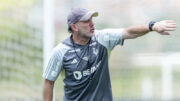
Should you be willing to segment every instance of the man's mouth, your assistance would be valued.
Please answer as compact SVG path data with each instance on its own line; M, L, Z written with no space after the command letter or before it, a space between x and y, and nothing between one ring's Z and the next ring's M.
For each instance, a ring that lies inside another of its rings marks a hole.
M94 28L93 28L89 31L92 32L94 33Z

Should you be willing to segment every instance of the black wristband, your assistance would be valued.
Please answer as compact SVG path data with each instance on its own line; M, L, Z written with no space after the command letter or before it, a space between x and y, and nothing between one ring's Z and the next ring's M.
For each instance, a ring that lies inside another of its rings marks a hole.
M154 21L150 21L149 24L149 30L152 31L154 30L152 28L153 26L156 22Z

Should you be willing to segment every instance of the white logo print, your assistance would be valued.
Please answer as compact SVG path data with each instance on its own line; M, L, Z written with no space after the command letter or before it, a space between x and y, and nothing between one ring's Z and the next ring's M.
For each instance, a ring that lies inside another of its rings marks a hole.
M56 68L55 71L59 71L58 70L60 63L61 62L57 62Z
M97 55L99 51L98 50L98 49L93 48L93 52L96 56Z
M89 45L90 46L95 46L96 44L96 42L94 42Z
M89 58L87 57L83 57L83 60L88 61Z
M68 51L71 53L77 52L80 52L80 49L76 49L74 50L75 49Z
M82 77L82 75L80 71L74 71L73 73L74 77L76 80L80 80Z
M57 62L57 64L55 70L51 72L51 76L56 77L57 76L60 63L61 62Z
M104 41L108 41L109 40L109 36L107 35L104 36Z
M75 58L71 63L72 64L74 64L78 62Z

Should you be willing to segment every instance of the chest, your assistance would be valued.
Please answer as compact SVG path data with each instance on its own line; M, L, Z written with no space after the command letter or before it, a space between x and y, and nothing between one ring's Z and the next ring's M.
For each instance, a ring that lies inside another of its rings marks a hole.
M77 79L82 78L84 76L88 76L94 73L97 69L103 60L107 58L103 57L107 55L107 51L105 47L101 45L96 42L95 42L85 47L81 47L71 48L65 55L63 61L63 67L65 71L65 76L68 77L73 77Z

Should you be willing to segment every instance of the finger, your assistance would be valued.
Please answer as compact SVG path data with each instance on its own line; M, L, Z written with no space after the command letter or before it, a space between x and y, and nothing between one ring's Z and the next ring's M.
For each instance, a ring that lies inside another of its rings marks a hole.
M167 25L172 25L176 26L176 23L167 23Z
M165 26L168 28L176 28L176 25L174 24L169 24Z
M162 35L170 35L170 33L165 31L160 33Z
M166 23L175 23L175 21L173 20L165 20Z
M175 31L177 29L175 28L169 28L167 27L163 29L166 31Z
M176 25L176 23L168 23L166 24Z

